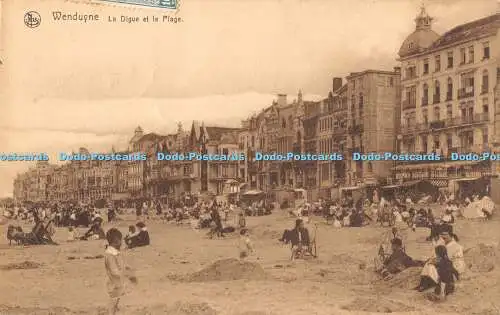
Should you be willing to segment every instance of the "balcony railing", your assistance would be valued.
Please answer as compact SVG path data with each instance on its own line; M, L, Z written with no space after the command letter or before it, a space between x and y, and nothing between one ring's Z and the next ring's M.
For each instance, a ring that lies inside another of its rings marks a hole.
M350 134L357 134L363 132L363 126L360 124L356 124L352 126L348 128L348 130Z
M430 129L440 129L453 127L457 127L463 125L482 123L489 121L488 113L479 113L472 116L456 117L444 120L434 121L429 123L425 123L406 125L401 125L401 133L406 134L417 132L422 132L427 131Z
M462 88L458 90L458 99L468 98L469 97L473 97L474 95L474 87L468 87L466 88Z
M444 120L437 120L439 121L434 121L429 124L429 127L432 129L438 129L445 128L446 124Z
M428 105L428 101L429 101L427 97L424 97L423 96L422 101L421 105L424 106Z
M411 102L408 100L404 100L402 103L402 108L403 110L408 109L416 108L416 104L415 102Z

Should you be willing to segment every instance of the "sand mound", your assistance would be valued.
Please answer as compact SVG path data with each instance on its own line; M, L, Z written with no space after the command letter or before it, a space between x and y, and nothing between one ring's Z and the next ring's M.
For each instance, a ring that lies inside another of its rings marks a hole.
M481 243L474 247L468 249L464 251L464 256L467 266L471 271L483 273L493 271L495 268L497 263L500 263L500 256L498 250L495 246L487 245Z
M383 299L373 299L361 298L357 298L349 304L342 306L342 309L350 311L357 311L370 312L383 313L406 312L415 311L415 308L400 302Z
M157 314L174 315L215 315L218 313L206 303L179 302L178 302L173 305L174 306L168 307L165 305L161 305L153 307L145 308L133 313L139 315L153 315Z
M266 278L266 274L262 267L258 264L253 262L243 261L237 259L231 258L217 261L209 266L199 271L192 274L188 277L188 280L194 282L216 281L245 280L261 280Z
M414 288L419 284L422 267L415 267L413 268L409 268L404 270L398 274L394 275L392 279L386 281L382 280L384 282L389 286L395 288L405 289L406 290Z
M0 269L3 270L15 270L32 269L36 269L41 267L43 265L38 263L30 261L25 261L21 263L13 263L5 265L0 266Z

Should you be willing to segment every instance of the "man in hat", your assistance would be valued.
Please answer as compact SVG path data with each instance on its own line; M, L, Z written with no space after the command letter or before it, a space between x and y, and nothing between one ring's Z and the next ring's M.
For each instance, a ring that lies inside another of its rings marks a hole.
M439 232L440 239L432 244L436 247L444 245L446 248L448 257L452 262L454 267L459 274L464 273L466 268L464 257L463 247L457 242L457 237L453 232L453 227L450 225L443 225ZM440 279L435 265L436 265L435 253L433 253L433 257L427 261L422 270L420 282L416 289L421 292L436 286Z
M296 221L295 228L289 232L289 240L292 246L292 259L296 258L297 256L301 256L304 252L305 249L309 248L310 242L309 232L307 228L306 228L302 219L297 219Z

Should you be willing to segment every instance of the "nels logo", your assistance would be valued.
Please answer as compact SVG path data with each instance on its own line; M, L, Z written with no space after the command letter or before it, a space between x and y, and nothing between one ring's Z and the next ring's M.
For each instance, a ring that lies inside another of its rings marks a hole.
M30 28L34 28L38 27L41 23L41 17L39 13L35 11L28 11L24 16L24 22L26 26Z

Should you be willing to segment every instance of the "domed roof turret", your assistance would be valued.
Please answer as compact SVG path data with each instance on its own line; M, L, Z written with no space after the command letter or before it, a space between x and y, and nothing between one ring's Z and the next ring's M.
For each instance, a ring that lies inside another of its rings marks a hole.
M416 27L415 31L407 37L400 48L398 54L400 57L404 57L419 53L428 48L441 36L432 30L432 24L433 18L428 15L426 11L424 6L422 5L420 13L415 19Z

